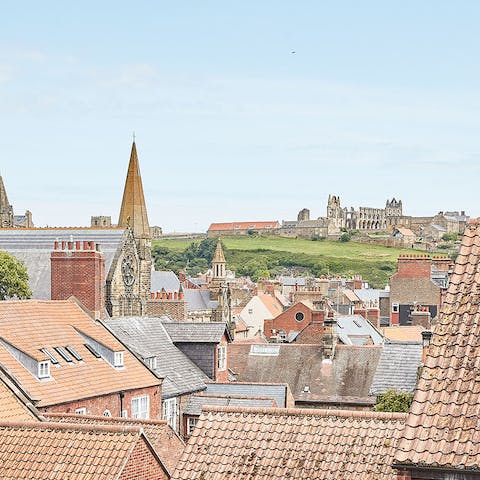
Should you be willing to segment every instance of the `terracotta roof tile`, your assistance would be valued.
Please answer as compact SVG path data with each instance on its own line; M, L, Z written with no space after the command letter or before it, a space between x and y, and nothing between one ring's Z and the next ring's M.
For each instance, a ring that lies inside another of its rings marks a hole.
M332 410L268 409L249 409L230 407L209 407L204 410L174 474L171 480L210 480L247 478L253 480L294 478L299 479L374 479L379 480L396 479L391 463L398 435L403 426L406 415Z
M8 379L4 378L3 374L0 374L0 421L6 420L11 421L20 421L37 420L39 419L39 415L35 408L30 404L27 406L28 401Z
M480 225L471 223L466 229L445 300L432 340L411 409L396 455L396 463L401 464L474 470L480 469L480 429L478 425L478 406L480 402L480 378L478 374L480 367L480 248Z
M51 301L30 300L26 301L0 301L0 337L32 357L40 360L48 358L40 349L46 348L55 355L59 362L58 366L51 365L51 380L41 381L10 353L4 345L0 344L0 362L22 386L31 398L39 399L37 406L46 406L83 398L87 398L123 390L159 385L161 381L151 373L145 365L134 357L104 326L94 321L73 301ZM124 352L124 369L115 369L104 359L97 359L85 347L86 340L79 332L87 335L112 350ZM82 361L66 362L53 348L57 346L65 347L70 345L82 356Z
M421 332L426 329L419 325L414 326L392 326L388 327L380 328L381 333L389 340L398 341L410 341L417 342L422 341L422 336Z
M131 419L86 415L81 415L57 413L48 413L43 415L52 422L91 425L94 430L96 425L115 426L119 427L126 426L138 427L142 429L159 457L171 473L173 472L183 452L185 445L183 441L168 424L165 420L149 420Z
M82 480L88 478L116 479L123 469L130 454L137 442L141 441L141 429L132 427L96 427L46 422L0 422L0 429L0 479L7 480L21 479L38 480L65 478L72 480Z

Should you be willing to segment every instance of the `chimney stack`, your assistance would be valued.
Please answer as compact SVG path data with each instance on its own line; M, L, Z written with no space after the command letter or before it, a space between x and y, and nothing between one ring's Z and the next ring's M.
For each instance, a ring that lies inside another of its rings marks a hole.
M426 358L427 354L429 345L430 345L433 334L433 332L429 330L426 330L422 332L422 343L423 347L422 354L422 362L424 365Z
M333 360L337 341L337 320L333 317L328 316L324 321L323 342L323 353L325 359Z
M51 300L65 300L72 296L76 297L86 309L90 311L97 318L103 318L105 314L105 259L102 253L90 248L94 242L74 242L72 237L68 242L68 250L65 249L67 242L61 240L61 249L58 241L54 241L54 246L50 256L51 264Z

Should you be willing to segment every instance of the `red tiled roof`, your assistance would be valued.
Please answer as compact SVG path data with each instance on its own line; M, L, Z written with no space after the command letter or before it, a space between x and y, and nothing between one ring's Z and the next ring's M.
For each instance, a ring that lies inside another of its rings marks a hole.
M70 423L91 425L94 430L97 425L116 426L118 427L127 426L137 427L142 429L159 457L171 473L173 472L184 450L185 444L165 420L152 420L132 419L87 415L81 415L58 413L47 413L43 416L52 422L61 423Z
M395 341L415 341L417 342L422 341L422 336L421 332L425 330L425 328L419 325L413 325L411 326L396 326L384 327L380 328L380 331L387 339Z
M3 374L0 374L0 421L30 421L39 419L39 414L29 401L9 379L5 378Z
M258 294L258 297L272 315L274 318L283 312L283 307L279 300L274 296L267 294Z
M279 227L279 221L260 221L262 222L255 221L250 222L236 222L216 223L212 223L207 231L227 231L255 229L273 229Z
M100 478L104 480L117 480L136 444L140 441L146 441L139 427L115 427L63 424L48 422L0 422L0 477L4 480L24 479L33 480L58 479L83 480L89 478Z
M0 344L0 362L29 394L30 398L39 399L37 406L45 406L68 402L78 399L88 398L124 390L160 385L161 381L140 361L125 348L105 327L92 319L72 300L57 301L26 300L28 301L0 301L0 338L37 360L48 360L47 355L40 350L46 348L59 360L58 366L51 365L51 379L41 381L10 353L4 345ZM124 369L115 369L105 359L96 359L84 345L86 341L79 331L106 346L111 350L124 352ZM82 357L82 361L67 362L55 351L54 346L72 346Z
M436 467L478 471L480 467L480 432L479 423L480 385L480 294L480 225L475 223L467 226L453 272L442 310L437 323L407 421L399 443L396 459L397 464L406 465Z
M250 480L291 479L327 480L344 479L355 480L359 479L394 480L396 476L391 466L396 441L406 418L405 414L332 410L270 409L253 409L229 407L205 407L174 474L171 480L224 480L246 478Z

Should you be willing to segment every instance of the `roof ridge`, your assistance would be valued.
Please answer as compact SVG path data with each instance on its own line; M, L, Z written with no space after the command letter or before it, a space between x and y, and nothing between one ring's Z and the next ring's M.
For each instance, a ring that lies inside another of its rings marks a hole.
M48 421L44 422L38 421L39 422L21 421L6 421L2 420L0 423L0 429L4 428L29 429L56 430L66 430L83 431L103 433L136 433L138 434L143 433L143 428L136 426L109 426L94 424L89 424L53 422Z
M152 425L168 425L168 422L165 420L143 419L136 419L120 417L106 417L102 415L81 415L72 413L67 413L51 412L42 414L47 418L61 418L84 419L99 420L107 422L118 423L138 423ZM78 425L78 422L73 424ZM66 422L62 424L66 424Z
M221 394L206 393L202 392L196 393L192 395L192 396L204 398L216 398L237 399L241 399L262 400L271 400L274 398L267 396L253 396L249 395Z
M406 420L408 413L385 412L365 411L326 409L308 409L286 408L268 408L244 407L204 406L201 411L206 412L231 413L254 413L270 415L287 416L312 416L331 417L354 418L367 418L385 420Z

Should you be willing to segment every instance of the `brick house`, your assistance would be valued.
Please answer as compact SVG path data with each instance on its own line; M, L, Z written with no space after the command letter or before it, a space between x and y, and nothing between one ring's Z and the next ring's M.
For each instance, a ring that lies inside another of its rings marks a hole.
M60 301L0 301L0 362L28 396L29 400L42 412L84 413L96 415L142 418L161 418L161 381L98 321L94 321L74 300Z
M139 357L157 375L163 379L162 388L162 416L174 430L184 437L183 420L184 407L192 393L206 390L206 381L210 379L205 372L201 369L173 342L164 325L171 320L167 317L156 318L150 317L122 317L108 320L106 323L109 329ZM207 344L208 349L212 349L213 345ZM204 329L200 324L194 324Z
M434 259L425 255L401 255L398 259L397 273L392 276L390 283L390 296L391 314L390 321L391 325L411 325L413 321L411 313L417 305L428 308L432 319L438 314L448 282L448 274L451 262L449 259L442 258Z
M170 474L141 428L129 426L80 425L76 424L45 422L9 422L1 421L0 426L0 474L0 478L42 480L48 478L67 478L71 480L87 478L101 478L105 480L165 480L170 478Z

